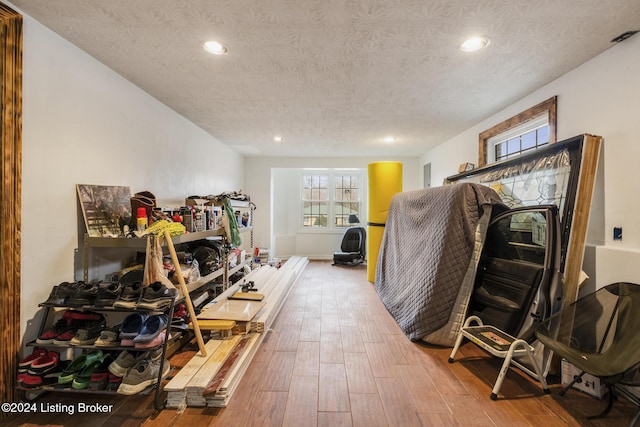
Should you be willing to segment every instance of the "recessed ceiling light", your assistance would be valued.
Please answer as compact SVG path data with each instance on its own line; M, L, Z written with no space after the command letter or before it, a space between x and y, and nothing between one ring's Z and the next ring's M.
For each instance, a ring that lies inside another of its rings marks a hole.
M274 136L274 141L280 143L278 142L282 142L283 139L282 136Z
M219 42L215 41L208 41L203 44L203 49L209 53L216 55L223 55L228 53L228 48L224 45Z
M388 137L386 137L382 140L386 143L391 143L395 142L395 138L390 136Z
M465 52L473 52L481 49L487 47L490 43L490 39L486 37L482 36L475 36L477 37L472 37L466 40L461 44L460 49Z

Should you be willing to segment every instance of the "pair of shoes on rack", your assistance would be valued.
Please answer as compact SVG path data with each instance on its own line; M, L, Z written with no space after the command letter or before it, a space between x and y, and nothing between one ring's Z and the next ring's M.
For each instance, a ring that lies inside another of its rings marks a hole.
M111 307L116 302L122 291L124 287L121 283L117 282L103 282L99 284L96 298L94 303L96 307Z
M174 287L168 287L164 284L160 282L155 282L144 288L138 308L142 309L157 310L167 309L173 302L178 295L178 290Z
M145 288L141 282L133 282L124 286L121 293L112 305L117 308L125 308L132 309L136 308L150 310L163 310L169 307L178 295L178 290L174 287L169 287L160 282L155 282Z
M99 285L99 281L94 281L87 283L80 281L73 284L71 295L67 299L66 305L72 307L93 306L98 293Z
M113 362L108 366L109 376L108 383L106 389L116 391L120 394L130 395L138 393L150 386L156 384L160 370L160 365L163 365L162 378L164 378L170 373L170 364L165 358L162 364L162 349L158 348L144 352L136 356L131 351L123 350Z
M117 390L118 394L131 395L136 394L144 390L148 387L157 384L161 366L162 370L161 378L164 379L170 373L170 364L168 360L161 357L155 358L148 357L137 361L134 365L127 369Z
M69 282L63 282L58 285L54 286L48 298L44 304L61 306L67 305L68 298L71 296L74 290L74 284Z
M106 327L106 320L104 316L100 314L100 318L96 320L88 320L79 326L69 344L74 345L93 345L99 337L101 333Z
M91 375L102 368L106 369L107 366L110 361L110 355L104 353L100 350L96 350L83 354L75 358L63 371L58 378L58 385L65 387L71 387L75 389L84 389L88 388L91 381Z
M113 303L113 307L118 308L135 309L139 301L143 291L143 287L141 282L137 281L136 282L128 283L124 285L119 295Z
M37 388L56 384L60 375L68 365L68 361L61 361L59 353L55 352L48 352L43 356L33 359L26 371L19 372L17 378L17 383L20 388L29 389ZM26 364L22 364L23 368Z
M118 337L121 326L119 325L115 325L109 328L105 329L101 331L100 335L94 343L94 346L99 347L116 347L120 345L120 341Z
M122 321L120 336L122 346L131 346L143 349L154 347L162 344L165 337L163 333L167 326L168 322L168 315L162 314L147 316L146 314L136 312L129 315Z
M100 390L105 390L108 383L109 375L108 367L113 359L109 353L105 353L102 358L91 363L76 375L72 383L72 388L77 389Z
M160 348L142 352L137 355L128 350L122 350L115 360L108 366L108 371L113 375L121 378L126 374L127 370L143 359L157 359L161 357L162 353L162 349Z
M94 281L87 283L81 281L76 282L63 282L53 287L51 292L45 304L50 305L75 307L90 306L94 304L98 293L100 282Z
M53 326L40 335L36 340L37 344L45 345L49 344L68 345L74 337L78 330L87 326L91 326L95 322L104 322L104 316L98 313L87 311L86 312L74 310L65 310L61 318L56 321Z
M18 373L23 373L27 372L30 367L34 364L39 364L41 360L47 357L47 350L43 348L35 348L32 353L28 356L19 361L18 366Z

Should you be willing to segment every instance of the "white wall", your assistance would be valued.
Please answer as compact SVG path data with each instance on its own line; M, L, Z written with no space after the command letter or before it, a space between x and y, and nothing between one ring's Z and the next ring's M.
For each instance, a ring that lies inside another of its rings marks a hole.
M610 250L614 255L605 262L597 261L586 269L595 271L595 288L608 284L612 278L640 283L640 270L628 267L640 264L640 221L637 216L640 211L640 199L637 195L637 179L635 174L640 153L640 108L638 104L640 97L640 36L636 36L612 47L600 55L486 120L427 152L420 159L420 165L431 162L433 184L440 184L445 177L455 173L459 164L468 161L477 164L478 134L490 127L554 95L558 95L558 141L586 133L604 136L604 144L594 203L592 210L588 240L591 245L601 245L592 257L597 257ZM623 241L612 241L612 231L614 226L623 227Z
M155 193L159 205L184 203L185 196L215 194L238 189L242 186L244 158L100 63L29 17L24 15L23 150L21 335L29 322L34 324L25 340L33 339L39 319L37 304L47 299L53 285L74 279L74 252L78 246L76 199L76 183L130 186L132 193L147 190Z
M313 259L331 259L333 253L339 249L343 231L331 233L293 233L289 225L298 222L298 218L291 218L292 213L299 212L299 184L297 178L291 178L289 169L312 168L361 168L366 170L369 163L380 161L398 161L403 163L403 191L422 189L422 177L417 158L390 158L386 159L374 158L246 158L245 163L245 192L250 195L257 207L254 218L254 241L257 246L270 248L272 256L285 258L291 255L306 256ZM359 218L364 222L367 218Z

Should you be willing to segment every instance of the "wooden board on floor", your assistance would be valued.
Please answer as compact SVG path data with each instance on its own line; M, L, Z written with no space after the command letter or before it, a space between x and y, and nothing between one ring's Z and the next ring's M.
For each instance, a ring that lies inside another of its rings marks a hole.
M164 390L169 392L174 391L184 390L188 383L191 379L205 363L209 357L204 357L198 352L174 377L164 388ZM209 340L205 345L208 354L211 355L218 347L223 342L220 340Z
M203 395L206 386L217 373L239 342L241 336L234 336L233 338L223 341L211 356L192 378L186 386L186 392L187 406L206 406L206 400Z
M262 301L265 297L265 295L260 293L250 292L236 292L234 293L227 298L231 299L246 300L257 301Z
M239 291L239 284L234 285L205 307L198 318L205 322L209 319L228 320L220 318L225 311L235 313L233 320L250 325L252 319L258 315L260 333L251 333L247 336L234 335L233 340L219 341L214 350L207 350L211 356L207 361L191 365L193 358L183 369L187 368L187 373L182 376L180 371L165 389L168 393L167 407L182 408L189 406L199 407L204 406L225 407L251 361L264 337L264 334L282 306L290 290L308 263L305 257L293 257L278 270L267 266L251 272L247 277L258 285L264 297L264 301L230 300L229 296ZM236 317L248 308L256 311L246 315L247 322ZM206 397L202 394L208 388L208 393ZM258 327L254 325L248 329Z
M209 306L198 315L198 319L215 319L224 320L249 321L264 307L265 303L260 301L231 300L227 299L221 301L216 304Z

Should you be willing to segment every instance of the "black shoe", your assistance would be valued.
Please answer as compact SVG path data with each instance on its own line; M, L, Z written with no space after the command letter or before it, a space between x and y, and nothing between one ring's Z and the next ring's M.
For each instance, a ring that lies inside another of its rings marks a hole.
M95 300L95 306L100 307L107 307L112 306L117 299L121 292L123 288L121 284L117 282L106 282L100 284L98 288L97 296Z
M51 305L64 305L66 301L67 300L63 297L59 295L59 286L54 286L48 298L44 303L44 304Z
M74 289L74 284L67 282L63 282L58 285L54 286L48 298L44 304L59 306L66 306L68 299L72 294Z
M102 331L106 328L106 322L103 316L102 320L94 321L87 321L79 328L77 330L70 342L71 345L93 345L100 336Z
M144 289L140 303L139 303L137 308L154 310L163 309L169 307L178 294L176 287L170 288L160 282L155 282Z
M97 296L98 290L98 283L96 282L87 283L83 282L77 282L74 286L72 295L68 298L67 303L70 307L77 307L88 306L93 305Z
M135 308L139 300L142 293L143 288L141 282L136 282L129 284L125 285L120 295L113 304L113 307L120 308Z

